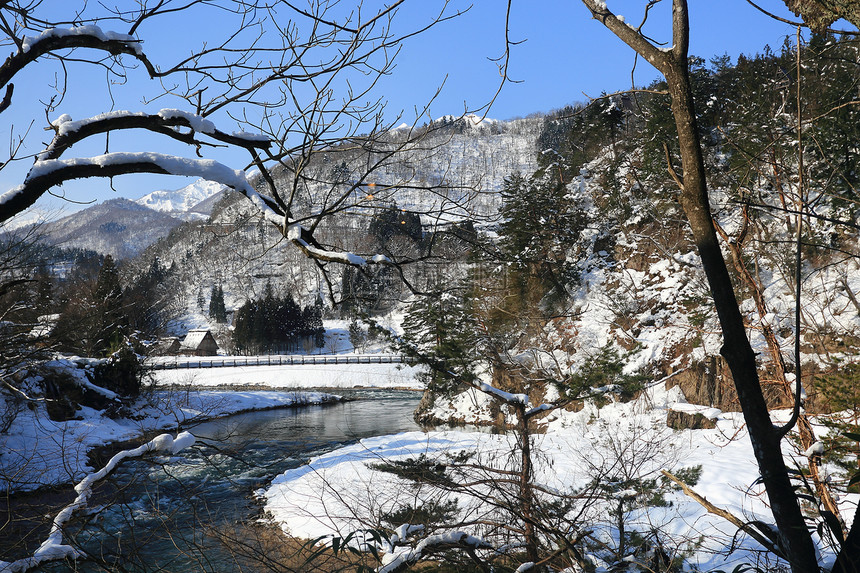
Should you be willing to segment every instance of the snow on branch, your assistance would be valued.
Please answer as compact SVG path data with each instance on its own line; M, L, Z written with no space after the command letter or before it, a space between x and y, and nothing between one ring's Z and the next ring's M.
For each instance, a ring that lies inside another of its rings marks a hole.
M383 566L377 569L377 573L396 573L407 569L419 561L427 555L437 552L455 548L461 548L471 552L480 549L493 549L492 545L479 538L463 532L452 532L448 533L430 536L421 541L415 548L397 555L385 554Z
M525 412L526 419L532 417L542 412L550 411L560 406L557 404L545 403L538 406L532 408Z
M180 432L175 439L168 434L162 434L135 449L124 450L114 455L102 469L88 475L74 487L77 495L75 500L60 511L54 519L51 530L47 538L31 556L12 562L0 562L0 573L19 573L30 569L48 561L54 561L68 558L73 559L84 556L83 552L76 548L63 543L63 528L75 513L86 508L94 484L109 475L124 459L139 457L147 453L156 453L175 454L195 443L195 437L188 432Z
M318 243L308 229L295 222L287 228L286 238L290 241L309 257L317 260L326 261L356 266L364 266L369 264L388 265L394 264L389 258L383 255L376 255L368 259L353 253L344 251L340 252L327 250Z
M278 227L290 241L311 258L356 266L394 264L388 257L381 255L365 258L350 252L331 251L320 245L310 230L297 223L293 223L276 200L258 192L248 179L247 174L210 159L194 159L150 152L116 152L93 157L65 159L41 159L36 161L22 184L0 195L0 221L4 221L32 206L40 196L52 188L69 180L93 177L109 177L137 173L149 173L197 177L223 184L245 195L254 205L266 220ZM68 118L61 118L54 123L59 136L70 136L110 122L136 120L150 121L153 117L123 112L114 112L89 120L74 123ZM206 130L210 126L202 118L174 110L162 110L160 117L166 121L178 119ZM268 142L249 134L236 134L228 137L242 138L249 147L268 147Z
M185 158L152 152L117 152L94 157L63 160L52 160L36 161L24 183L0 195L0 220L5 220L29 207L47 190L69 180L92 177L108 177L136 173L150 173L197 177L223 184L245 195L259 210L267 220L279 226L283 225L285 217L274 200L257 192L242 171L232 169L214 160Z
M425 528L423 525L415 525L404 523L399 526L394 532L389 539L389 550L392 554L401 543L405 543L408 538L413 534L423 532Z
M4 86L19 72L32 62L44 55L66 49L81 48L91 48L104 51L115 56L125 54L133 57L142 63L151 77L157 77L159 73L146 57L139 42L130 35L104 31L95 24L68 28L52 28L44 31L37 37L24 37L17 52L9 56L0 68L0 87Z
M524 394L515 394L504 391L485 383L477 383L475 386L480 390L486 393L491 394L500 399L506 402L514 404L521 404L524 406L528 405L529 401L528 395Z
M65 113L50 124L57 133L50 144L38 157L38 161L57 159L74 144L96 134L126 129L143 129L162 134L190 145L199 146L203 143L194 138L194 133L204 134L217 141L248 149L267 149L271 144L271 140L263 135L244 133L228 134L217 129L213 122L195 114L176 109L162 109L156 114L149 114L141 112L114 111L81 120L74 121ZM176 127L188 127L192 133L181 133Z
M126 34L118 33L109 31L105 32L99 26L93 25L87 25L69 28L53 28L45 30L37 37L24 36L20 52L26 53L30 52L34 47L54 39L75 36L88 36L104 43L113 42L123 43L133 50L135 54L139 55L143 54L142 48L139 42L134 38Z

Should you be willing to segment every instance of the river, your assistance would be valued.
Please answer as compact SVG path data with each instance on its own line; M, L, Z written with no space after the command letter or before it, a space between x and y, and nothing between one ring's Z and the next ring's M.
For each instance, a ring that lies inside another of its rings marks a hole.
M236 555L240 543L250 554L258 551L260 528L250 526L261 513L253 492L267 485L276 475L305 463L310 458L363 438L419 429L411 417L421 397L419 392L383 390L361 390L339 393L357 400L326 406L315 406L242 414L204 423L190 429L198 438L198 443L176 460L126 462L115 472L113 480L98 491L95 501L103 507L90 516L84 526L69 532L84 551L95 559L77 563L77 571L118 571L223 572L240 570L245 571L272 570L250 564ZM67 565L58 564L47 568L53 571L67 571Z

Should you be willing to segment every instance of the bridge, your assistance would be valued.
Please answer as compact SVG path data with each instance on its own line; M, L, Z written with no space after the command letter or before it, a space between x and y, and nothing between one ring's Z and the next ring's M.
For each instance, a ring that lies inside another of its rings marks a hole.
M150 358L146 363L155 370L202 368L265 366L325 365L336 364L411 364L415 362L407 356L387 354L336 354L334 355L274 355L252 356L175 356Z

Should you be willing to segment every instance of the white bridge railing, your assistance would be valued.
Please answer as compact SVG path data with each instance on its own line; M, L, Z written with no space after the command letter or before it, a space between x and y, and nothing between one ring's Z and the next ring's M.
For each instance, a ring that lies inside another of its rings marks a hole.
M385 354L345 354L341 355L275 355L253 356L181 356L159 357L152 358L148 361L148 365L155 370L194 368L240 367L247 366L280 366L303 365L338 364L375 364L412 363L411 359L405 356Z

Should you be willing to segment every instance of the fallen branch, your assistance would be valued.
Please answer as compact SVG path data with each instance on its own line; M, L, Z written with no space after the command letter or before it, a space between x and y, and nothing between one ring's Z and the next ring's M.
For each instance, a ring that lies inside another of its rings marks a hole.
M775 541L765 536L751 524L745 522L727 510L717 507L695 491L677 477L664 469L660 471L666 478L678 485L685 494L705 508L710 513L716 515L725 519L757 541L769 551L782 558L785 558L784 552L779 547Z

